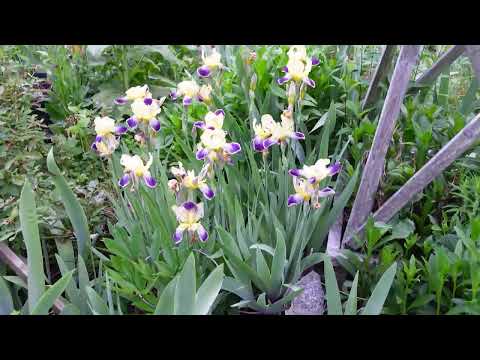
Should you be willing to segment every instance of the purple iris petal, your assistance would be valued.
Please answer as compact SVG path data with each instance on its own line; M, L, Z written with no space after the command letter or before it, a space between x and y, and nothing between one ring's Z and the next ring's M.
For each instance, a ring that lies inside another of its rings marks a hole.
M127 132L128 128L127 127L122 125L117 125L119 126L115 126L114 131L117 135L121 135Z
M179 244L182 240L183 234L183 229L182 229L179 227L177 227L173 235L173 239L175 243L175 244Z
M298 194L294 194L289 196L287 202L288 207L294 206L299 204L303 202L303 200L302 196Z
M319 198L320 197L325 197L330 196L335 194L335 192L332 188L328 187L326 187L318 191Z
M340 163L338 162L328 167L330 177L331 176L332 176L340 172L340 171L342 167Z
M287 76L282 77L277 79L277 83L280 85L282 85L289 81L290 80L290 76L287 75Z
M151 119L149 123L150 126L153 131L158 132L160 130L161 126L160 122L159 120L154 118L155 119Z
M188 97L184 97L183 100L183 104L184 106L188 106L192 104L192 98Z
M96 135L95 142L101 142L103 138L101 135Z
M289 172L290 175L295 177L299 177L301 174L301 169L290 169Z
M119 97L114 100L114 103L117 105L125 105L123 104L127 103L127 99L124 97Z
M199 150L198 150L196 154L196 158L197 160L201 160L205 159L205 158L208 154L208 150L204 148Z
M129 117L131 118L127 119L127 125L132 129L137 127L138 123L137 119L134 117Z
M312 66L315 66L319 64L320 62L320 60L316 57L312 57L311 60Z
M303 140L305 139L305 135L303 133L299 132L294 132L293 134L292 132L291 138L298 140Z
M225 116L225 113L223 109L219 109L215 111L215 115L217 115L217 116L221 114L223 116Z
M316 85L314 80L313 80L309 78L305 78L304 81L304 83L313 88L315 88Z
M155 187L157 183L155 179L151 176L149 175L145 175L143 178L145 183L148 187L153 188Z
M127 186L130 182L130 175L128 174L124 174L120 179L118 182L118 185L123 188Z
M152 104L153 100L152 98L145 98L144 100L144 104L149 106L150 105Z
M287 73L288 73L288 68L289 67L285 66L283 67L282 67L281 71Z
M190 210L195 210L197 209L197 205L193 202L192 201L188 201L186 202L181 206L183 206L185 210L192 211Z
M263 146L267 149L273 145L278 143L278 140L274 139L271 138L273 137L270 137L266 139L263 142Z
M199 225L197 229L197 233L201 241L204 242L208 240L208 234L204 227L200 224Z
M211 72L208 66L202 66L197 69L197 74L201 77L209 77L211 73Z
M263 140L259 137L257 136L252 139L252 146L256 152L262 152L266 150L265 146L264 148Z
M95 151L97 151L97 147L96 142L93 142L91 145L91 149Z
M235 154L241 151L241 147L239 143L234 143L228 143L224 146L224 150L229 154Z
M174 90L169 93L169 97L173 100L176 100L178 97L178 95L176 91Z
M205 129L205 123L202 121L196 121L198 122L194 122L193 126L200 129Z
M207 200L211 200L215 195L214 191L207 185L205 183L200 189L200 190L204 196Z
M309 183L311 184L315 184L316 180L316 178L314 177L310 177L308 180Z

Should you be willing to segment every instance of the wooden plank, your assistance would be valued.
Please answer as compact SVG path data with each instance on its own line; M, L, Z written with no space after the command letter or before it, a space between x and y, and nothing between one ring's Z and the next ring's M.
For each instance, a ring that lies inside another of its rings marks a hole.
M381 89L379 85L387 77L395 52L396 45L386 45L383 50L380 61L377 66L373 77L369 85L369 87L362 103L362 110L364 110L367 106L376 102L380 94Z
M415 81L415 86L424 86L432 84L444 70L445 70L459 57L464 53L465 49L465 45L455 45L447 51L427 70ZM419 88L413 88L411 92L415 92L419 90Z
M11 250L5 242L0 242L0 260L8 266L21 278L25 281L27 281L28 273L28 267L26 263L18 256ZM64 307L64 303L61 299L57 299L54 304L53 308L56 313L60 313Z
M365 222L373 207L374 197L377 190L384 167L386 153L393 134L396 121L400 111L400 107L403 101L414 65L417 61L420 49L420 45L404 45L401 49L386 97L372 145L362 176L358 192L355 199L350 217L344 234L343 243L349 246L353 235L361 225Z
M414 175L394 194L377 210L373 216L378 221L387 222L411 200L415 195L421 191L435 178L480 139L480 113L472 120Z

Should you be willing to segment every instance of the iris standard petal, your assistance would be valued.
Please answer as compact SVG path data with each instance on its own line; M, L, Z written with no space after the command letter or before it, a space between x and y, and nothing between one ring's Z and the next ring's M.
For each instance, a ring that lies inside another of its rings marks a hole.
M263 144L263 140L259 137L257 136L252 139L252 146L254 150L258 152L262 152L266 150L266 149Z
M128 119L127 120L127 125L132 129L136 128L138 124L138 122L136 118L132 116Z
M231 142L233 143L227 143L224 147L225 152L226 152L231 155L235 154L241 151L241 147L239 143Z
M205 129L205 122L201 121L196 121L198 122L194 122L193 126L200 129Z
M290 137L297 140L303 140L305 139L305 135L301 132L293 132Z
M289 172L290 175L296 177L302 176L301 175L301 169L290 169Z
M205 158L208 154L208 150L204 148L199 150L198 150L196 154L196 159L199 160L204 160Z
M201 77L205 78L210 76L211 72L208 66L202 66L197 69L197 74Z
M318 196L321 197L327 197L335 194L335 192L332 188L328 187L326 187L318 191Z
M175 243L175 244L179 244L182 241L183 235L184 230L183 227L179 226L180 227L177 227L173 235L173 239Z
M273 145L278 143L278 140L271 137L268 138L263 141L263 146L267 149Z
M303 198L301 195L297 194L293 194L288 197L288 199L287 203L288 207L294 206L302 203L303 202Z
M315 88L316 85L314 80L311 79L307 77L306 79L305 77L304 81L303 79L304 83L313 88Z
M215 195L214 191L206 184L205 184L200 187L200 190L204 196L207 200L211 200Z
M340 172L342 167L340 163L338 162L332 165L327 168L329 172L329 175L332 176Z
M120 135L121 135L127 132L128 128L126 126L120 125L116 125L118 126L115 126L114 130L115 134Z
M201 241L204 242L208 240L208 233L204 227L202 226L204 225L199 224L197 228L197 233Z
M160 131L161 125L159 120L154 118L149 121L149 124L152 130L156 132Z
M130 178L130 174L127 173L122 176L118 182L118 185L123 188L127 186L130 182L131 176Z
M127 103L127 101L126 97L119 97L114 100L114 103L117 105L123 105Z
M280 85L282 85L289 81L291 78L291 77L288 73L287 75L277 79L277 83Z
M143 177L143 179L145 183L148 187L153 188L156 186L157 182L150 174L145 174Z

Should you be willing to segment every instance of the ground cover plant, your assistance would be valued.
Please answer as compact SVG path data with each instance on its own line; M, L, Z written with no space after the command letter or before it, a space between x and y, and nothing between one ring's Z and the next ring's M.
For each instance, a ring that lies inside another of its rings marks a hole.
M376 221L371 215L362 230L354 234L355 247L341 245L338 239L347 224L392 79L393 65L379 85L377 98L369 104L362 103L382 56L381 46L229 46L52 45L48 46L0 46L1 75L0 100L0 314L120 315L125 314L164 315L296 314L363 315L396 314L479 314L479 249L478 148L475 144L420 192L388 222ZM435 156L479 112L478 83L467 57L460 57L428 85L417 86L415 80L431 68L451 46L423 46L416 62L386 155L384 170L375 196L373 213ZM302 300L313 303L316 311L301 309ZM25 262L26 273L11 266L16 261ZM304 285L312 273L320 280ZM399 56L396 47L391 56Z

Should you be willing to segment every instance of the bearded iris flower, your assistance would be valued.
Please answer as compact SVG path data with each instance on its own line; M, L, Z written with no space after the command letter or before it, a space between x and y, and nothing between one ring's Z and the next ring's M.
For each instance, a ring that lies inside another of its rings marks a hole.
M311 87L315 88L315 82L308 77L312 67L319 64L319 60L315 57L309 58L307 55L305 46L301 45L295 45L290 48L287 54L289 58L287 65L281 70L286 74L277 80L279 85L283 85L291 80L296 83L300 83L302 82Z
M136 128L139 122L143 122L148 123L150 127L154 132L158 132L161 126L159 121L156 117L161 111L161 105L166 98L162 98L160 101L149 98L145 98L143 99L136 99L131 105L133 116L128 119L127 123L130 128Z
M114 119L107 117L96 117L94 121L96 136L95 140L91 146L92 149L98 151L101 156L106 156L112 154L118 146L119 142L115 135L120 135L124 134L127 130L126 126L120 125L115 125Z
M152 98L152 95L149 90L148 85L143 85L145 86L138 86L129 88L126 92L125 96L115 99L114 102L118 105L122 105L130 101L147 98Z
M289 174L295 177L302 177L312 184L317 184L324 179L329 176L331 177L340 172L341 168L341 164L338 162L332 165L328 166L330 163L330 159L319 159L315 164L310 166L304 165L303 169L293 169L289 170Z
M177 220L179 224L176 229L173 235L173 239L176 244L179 244L182 240L184 232L186 231L194 238L195 234L197 234L200 240L204 243L208 238L208 234L203 226L199 221L203 218L204 214L204 210L203 203L196 204L192 201L188 201L179 206L173 206L172 209L174 211Z
M329 176L332 176L336 174L341 170L341 166L338 162L330 166L327 166L331 163L329 159L319 159L315 164L310 166L306 165L301 169L293 169L289 170L289 174L293 176L293 183L295 191L295 194L288 196L288 207L312 200L313 206L317 208L320 207L319 198L327 197L336 193L329 186L319 190L319 185L321 181Z
M217 161L224 162L230 162L230 156L241 151L241 147L239 143L234 142L230 143L226 143L226 132L221 129L210 129L206 128L201 136L196 155L197 160L201 160L208 159L212 163Z
M209 77L214 70L223 68L223 64L221 62L221 54L216 51L216 49L213 49L211 53L207 56L205 56L205 53L202 49L202 55L203 65L197 69L197 73L200 77L204 78Z
M267 114L263 115L261 119L261 125L259 125L254 122L254 128L255 136L252 141L252 145L255 151L262 152L267 151L269 147L275 144L280 144L285 142L289 139L301 140L305 139L305 135L303 133L294 131L294 125L291 110L286 109L281 116L282 119L280 123L274 121L271 115Z
M119 179L118 185L123 188L126 187L132 180L132 185L139 182L139 179L143 179L144 182L148 187L153 188L155 187L157 182L151 175L149 169L153 162L153 158L150 153L148 162L144 165L143 161L138 155L132 156L123 153L120 160L120 164L124 167L124 175Z
M219 109L214 112L209 111L205 116L204 121L200 121L193 123L194 127L198 128L203 130L208 129L212 130L217 129L222 129L224 120L225 112L221 109Z
M178 167L172 167L171 170L172 174L177 178L178 188L180 189L184 188L190 190L200 190L205 198L210 201L215 195L214 191L207 184L205 179L209 166L204 166L200 172L198 176L195 176L195 171L193 170L186 171L183 167L183 165L180 161Z
M188 106L192 104L194 98L197 98L200 91L199 87L195 81L181 81L177 86L177 90L170 93L170 97L175 100L179 97L183 97L183 105Z
M312 184L306 180L302 178L294 178L293 183L295 191L295 194L289 196L287 202L288 207L294 206L302 203L311 201L313 206L316 208L320 207L319 199L321 198L330 196L335 194L335 192L332 188L328 187L322 188L324 189L319 189L318 184Z

